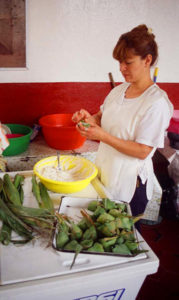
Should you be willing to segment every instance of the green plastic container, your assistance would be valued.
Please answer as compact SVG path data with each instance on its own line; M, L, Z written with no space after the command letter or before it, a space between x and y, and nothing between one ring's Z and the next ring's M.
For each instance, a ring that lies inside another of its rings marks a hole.
M32 133L32 129L29 126L17 124L4 124L10 128L12 134L22 134L24 135L20 137L12 138L8 139L10 144L9 145L3 152L2 155L5 156L12 156L17 155L26 151L28 147L30 142L30 138Z

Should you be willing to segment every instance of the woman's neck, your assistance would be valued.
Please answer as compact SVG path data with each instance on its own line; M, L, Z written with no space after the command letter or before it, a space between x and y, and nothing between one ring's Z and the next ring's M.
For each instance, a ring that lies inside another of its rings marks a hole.
M142 80L138 82L134 82L130 84L126 91L125 96L127 98L134 98L138 97L142 94L143 94L145 90L149 88L150 86L154 84L152 80L151 79L150 77L148 80Z

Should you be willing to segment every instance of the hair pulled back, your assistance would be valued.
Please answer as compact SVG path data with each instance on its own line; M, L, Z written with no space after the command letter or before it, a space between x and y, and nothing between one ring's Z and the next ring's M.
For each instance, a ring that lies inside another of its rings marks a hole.
M129 55L129 51L136 55L140 56L143 60L148 54L152 54L152 59L151 66L155 63L158 57L158 48L157 44L155 40L155 36L152 32L150 28L149 28L144 24L143 24L134 28L130 31L121 35L113 51L113 57L117 60L121 62L125 60Z

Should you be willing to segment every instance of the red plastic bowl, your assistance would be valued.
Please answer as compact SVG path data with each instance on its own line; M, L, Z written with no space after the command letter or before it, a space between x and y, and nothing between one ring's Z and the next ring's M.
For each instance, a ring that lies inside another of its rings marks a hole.
M86 139L86 138L81 136L79 132L77 131L75 123L72 120L72 114L52 114L41 117L39 120L39 123L42 128L42 131L45 139L48 145L53 148L60 150L70 150L78 148L82 146Z

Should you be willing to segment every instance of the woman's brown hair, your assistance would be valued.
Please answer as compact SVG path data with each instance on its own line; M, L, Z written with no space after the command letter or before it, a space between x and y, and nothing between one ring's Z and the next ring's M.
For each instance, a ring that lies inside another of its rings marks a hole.
M143 24L136 27L130 31L121 35L113 51L113 57L117 60L121 62L125 60L128 56L129 51L133 53L135 55L139 55L143 60L148 54L152 54L152 59L151 66L156 62L158 55L158 48L157 44L155 40L155 36L148 27L144 24Z

